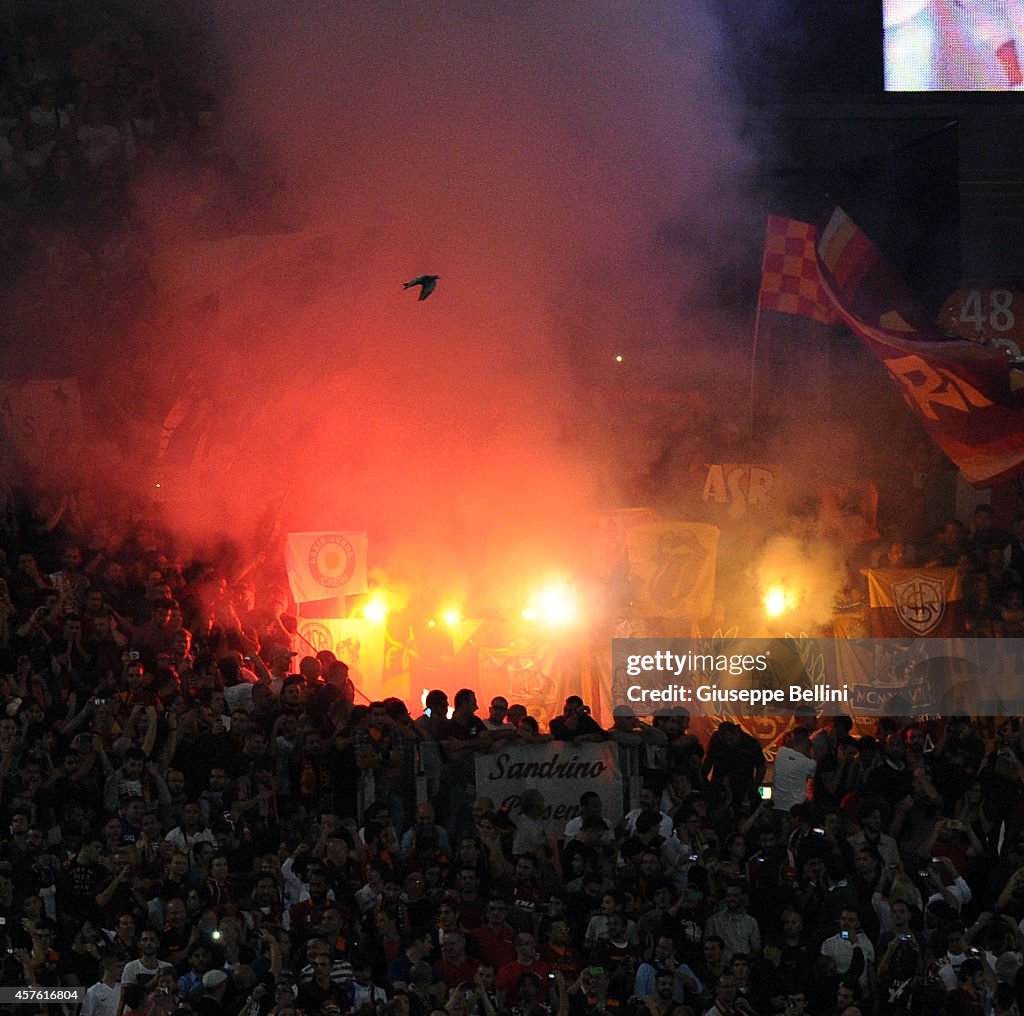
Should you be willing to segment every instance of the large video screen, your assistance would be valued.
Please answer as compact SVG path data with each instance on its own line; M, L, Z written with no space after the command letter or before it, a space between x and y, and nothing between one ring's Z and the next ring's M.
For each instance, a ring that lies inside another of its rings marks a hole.
M1024 87L1024 0L883 0L884 70L886 91L1017 91Z

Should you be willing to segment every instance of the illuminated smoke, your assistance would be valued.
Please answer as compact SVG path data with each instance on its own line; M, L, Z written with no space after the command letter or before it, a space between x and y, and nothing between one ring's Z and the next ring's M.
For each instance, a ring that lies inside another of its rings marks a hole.
M223 411L230 470L173 499L178 524L210 529L240 481L261 491L231 519L237 533L260 531L282 500L279 529L368 529L375 559L391 577L493 602L515 578L571 563L581 516L597 502L623 499L624 477L611 474L639 443L629 412L608 408L600 386L666 386L726 356L733 325L711 311L746 225L750 148L740 140L742 114L723 69L721 33L704 5L543 4L323 5L271 2L217 9L210 44L230 73L223 132L236 147L253 132L283 180L287 220L317 237L308 254L266 255L266 264L225 279L205 315L177 304L164 334L176 362L194 358L207 399ZM182 200L172 187L154 187L144 207L155 226L173 236L184 261L195 264L175 213ZM424 272L441 275L437 291L422 304L400 284Z
M835 604L835 596L846 580L846 573L836 546L817 538L801 539L791 536L776 536L769 539L754 568L757 589L766 616L792 632L817 630L831 619Z
M216 174L153 170L133 194L143 226L133 234L155 290L140 326L113 336L93 318L38 345L38 362L69 362L86 378L99 429L122 450L117 482L161 497L168 523L192 543L228 537L251 552L288 530L367 529L378 581L406 604L422 597L472 613L485 603L520 613L537 580L573 569L584 513L596 507L651 503L671 514L691 513L677 494L698 479L703 463L731 449L747 426L748 301L742 266L758 260L764 207L755 197L757 135L735 87L734 71L753 56L725 37L717 3L447 2L439 5L351 4L242 0L200 14L214 82L224 99L212 145L235 155L241 170L218 184ZM160 476L154 474L161 424L184 396L194 434L181 427ZM745 452L819 475L814 454L788 445L784 453ZM166 35L188 35L175 5L154 4L151 15ZM401 283L425 272L441 276L436 292L422 304ZM698 392L652 410L658 391ZM745 556L726 563L737 574L750 566Z

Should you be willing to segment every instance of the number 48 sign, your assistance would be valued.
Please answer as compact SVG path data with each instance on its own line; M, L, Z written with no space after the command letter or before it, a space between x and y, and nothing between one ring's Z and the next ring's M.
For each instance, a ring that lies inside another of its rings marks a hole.
M936 322L946 332L983 344L1004 347L1014 359L1019 358L1024 332L1024 294L1017 290L993 284L982 284L959 289L945 301Z

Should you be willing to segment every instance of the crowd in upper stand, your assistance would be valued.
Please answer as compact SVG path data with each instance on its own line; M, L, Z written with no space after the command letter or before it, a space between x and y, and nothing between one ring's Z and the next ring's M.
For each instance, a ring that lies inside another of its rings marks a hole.
M360 703L346 663L325 652L300 657L283 578L260 561L191 558L151 521L147 506L80 495L35 496L0 486L0 808L0 985L82 986L86 1016L188 1012L250 1016L349 1013L379 1016L734 1016L888 1016L912 1012L1020 1016L1024 993L1024 742L1018 718L1006 718L992 738L968 716L927 722L884 720L858 736L845 716L822 725L803 713L775 752L771 798L761 796L768 769L759 742L730 722L699 738L681 709L642 722L624 714L604 730L575 695L550 722L498 696L482 718L473 689L431 692L420 717L398 699ZM86 261L127 271L136 254L103 243L133 222L133 188L153 169L184 170L196 188L194 226L230 232L246 213L224 196L240 172L215 143L217 80L196 30L174 38L138 21L132 9L53 2L7 20L0 60L0 279L10 283L44 249L47 284L63 271L78 284ZM473 757L501 745L549 740L610 741L648 754L643 792L619 823L608 821L611 802L582 786L576 817L552 827L542 792L528 789L512 810L475 792ZM978 636L1019 634L1024 623L1024 524L1002 534L982 507L968 528L953 520L918 546L893 538L866 564L959 566L966 584L968 625ZM429 744L442 766L436 794L426 799L417 775ZM53 233L72 238L61 262Z
M131 213L127 184L131 177L162 163L168 165L214 152L203 150L203 130L210 125L214 112L201 34L193 30L183 41L162 37L114 5L52 3L38 6L6 22L0 61L0 200L10 215L30 224L98 229L106 222L123 222Z

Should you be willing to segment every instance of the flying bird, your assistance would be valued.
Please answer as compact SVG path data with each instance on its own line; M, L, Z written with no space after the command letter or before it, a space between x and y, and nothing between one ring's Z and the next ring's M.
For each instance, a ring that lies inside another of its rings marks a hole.
M418 298L419 301L425 300L435 289L440 276L434 275L422 275L407 282L402 286L404 290L417 285L421 286L421 292Z

